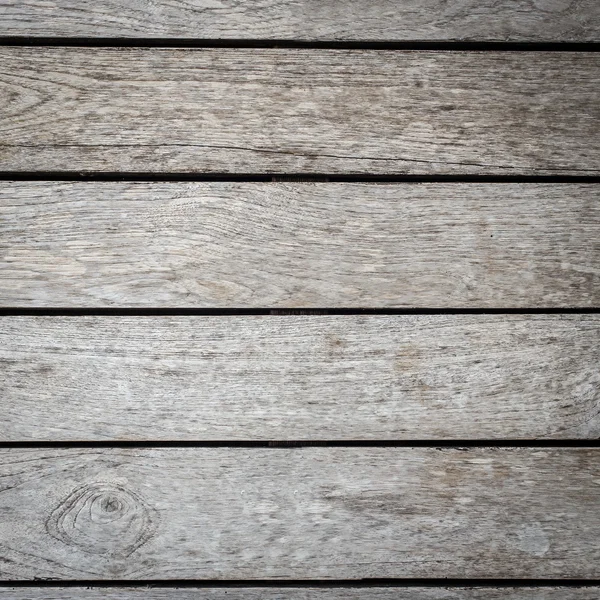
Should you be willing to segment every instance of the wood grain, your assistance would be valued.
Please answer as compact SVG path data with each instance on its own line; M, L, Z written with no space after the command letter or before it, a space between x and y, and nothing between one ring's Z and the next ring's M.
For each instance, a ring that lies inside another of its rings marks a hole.
M3 400L0 439L5 441L152 440L306 440L599 438L600 434L600 315L442 315L428 316L61 317L0 317L0 396Z
M4 182L0 190L0 306L131 307L443 307L600 307L600 185L592 184L464 184L235 183L229 182L169 183L43 182Z
M334 588L310 587L286 587L229 587L225 588L211 587L163 589L158 588L118 588L50 587L21 589L16 587L0 588L0 599L21 600L280 600L492 600L597 600L600 596L600 587L582 587L568 586L511 588L491 587L424 588L414 587L369 587L365 588L349 587Z
M67 170L218 173L525 174L600 174L600 54L591 52L438 52L420 51L214 48L190 49L122 48L0 47L0 169L26 171Z
M249 2L238 0L189 0L185 2L171 2L167 0L55 0L48 2L33 0L0 0L0 35L27 36L139 37L246 39L355 40L401 40L458 41L462 40L523 41L599 41L600 10L596 0L460 0L449 3L441 0L264 0Z
M600 574L600 459L599 448L498 449L372 448L245 449L241 448L71 449L1 449L0 577L7 579L57 578L65 579L352 579L390 577L595 578Z

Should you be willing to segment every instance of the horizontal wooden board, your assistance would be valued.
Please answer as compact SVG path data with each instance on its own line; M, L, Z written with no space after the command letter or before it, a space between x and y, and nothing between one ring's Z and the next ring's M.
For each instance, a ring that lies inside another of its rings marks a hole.
M0 441L146 440L325 440L600 438L600 315L440 315L430 316L63 317L0 317L0 396L3 400Z
M512 587L508 588L490 587L427 588L423 587L344 587L337 588L309 587L287 587L248 587L150 588L92 588L86 587L0 588L0 599L21 600L526 600L598 600L600 596L600 587L591 586L587 587Z
M457 184L244 183L230 182L172 183L42 182L4 182L0 189L0 306L141 307L415 307L447 308L600 306L600 184Z
M600 448L497 449L371 448L244 449L240 448L71 449L0 449L0 577L7 579L57 578L62 579L355 579L381 577L593 578L600 576Z
M384 41L395 40L596 41L600 39L600 8L595 0L562 1L548 0L462 0L449 3L442 0L298 0L264 0L247 3L236 0L191 0L184 2L172 2L168 0L56 0L49 2L34 0L0 0L0 35L33 36L128 37L149 37L223 39L375 40Z
M600 54L591 52L439 52L421 51L212 48L196 49L36 47L0 47L0 169L32 171L75 170L219 173L530 174L600 174Z

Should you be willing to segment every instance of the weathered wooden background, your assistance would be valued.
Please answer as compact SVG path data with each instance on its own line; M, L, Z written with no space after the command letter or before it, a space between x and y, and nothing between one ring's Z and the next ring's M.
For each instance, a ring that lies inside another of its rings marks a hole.
M0 600L282 600L599 600L600 593L600 4L595 0L254 0L98 0L0 0Z

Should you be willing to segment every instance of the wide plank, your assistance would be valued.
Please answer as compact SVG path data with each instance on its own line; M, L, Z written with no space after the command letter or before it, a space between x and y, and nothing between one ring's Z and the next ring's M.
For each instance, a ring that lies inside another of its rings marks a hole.
M599 175L600 171L600 54L592 52L461 52L231 48L168 49L160 48L0 47L0 169L23 171L70 171L236 173L507 174Z
M550 578L592 578L600 576L600 449L594 448L294 448L172 448L0 449L0 578L9 579L55 578L60 579L355 579L379 577Z
M600 438L600 315L518 315L346 316L99 317L0 317L0 396L3 402L0 441L146 440L327 440Z
M246 2L238 0L189 0L182 2L162 0L54 0L48 3L36 0L0 0L0 35L11 36L130 37L216 39L259 39L412 41L416 40L439 41L565 41L570 42L599 41L600 10L597 0L459 0L449 3L443 0L277 0Z
M600 186L596 184L507 184L443 183L427 184L279 183L202 182L196 183L142 183L14 181L0 186L0 306L45 307L280 307L416 307L441 308L600 307Z
M118 588L62 587L22 588L14 587L0 588L0 599L5 600L285 600L525 600L598 600L600 596L600 586L501 587L454 587L450 588L420 587L291 587L203 587L193 588L185 587L177 588Z

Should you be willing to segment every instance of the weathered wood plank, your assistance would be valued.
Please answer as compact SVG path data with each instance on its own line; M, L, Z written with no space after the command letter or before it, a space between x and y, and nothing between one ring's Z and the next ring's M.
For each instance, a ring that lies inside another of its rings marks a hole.
M0 35L35 36L165 37L176 38L342 40L397 40L590 41L599 41L600 9L596 0L462 0L449 3L442 0L293 0L264 0L249 3L237 0L191 0L184 2L137 0L55 0L48 2L33 0L0 0Z
M286 587L278 588L274 587L182 588L171 589L167 588L105 588L99 589L79 587L49 588L0 588L0 599L21 600L279 600L493 600L597 600L600 596L600 587L520 587L514 588L488 587L425 588L413 587L345 587L337 588L307 587Z
M90 449L1 449L0 454L0 512L0 576L6 579L56 578L115 579L239 579L417 577L595 578L600 574L600 448L497 449L371 448L244 449L240 448Z
M600 305L600 186L591 184L451 184L247 183L217 182L187 183L98 183L4 182L0 189L0 306L276 307L584 307Z
M600 315L452 315L442 316L46 317L0 317L0 395L3 400L0 439L5 441L138 439L169 440L306 440L597 438L600 434Z
M11 47L0 49L0 169L34 171L54 170L175 171L206 173L317 173L600 174L600 57L599 53L489 52L484 53L276 49L45 48Z

